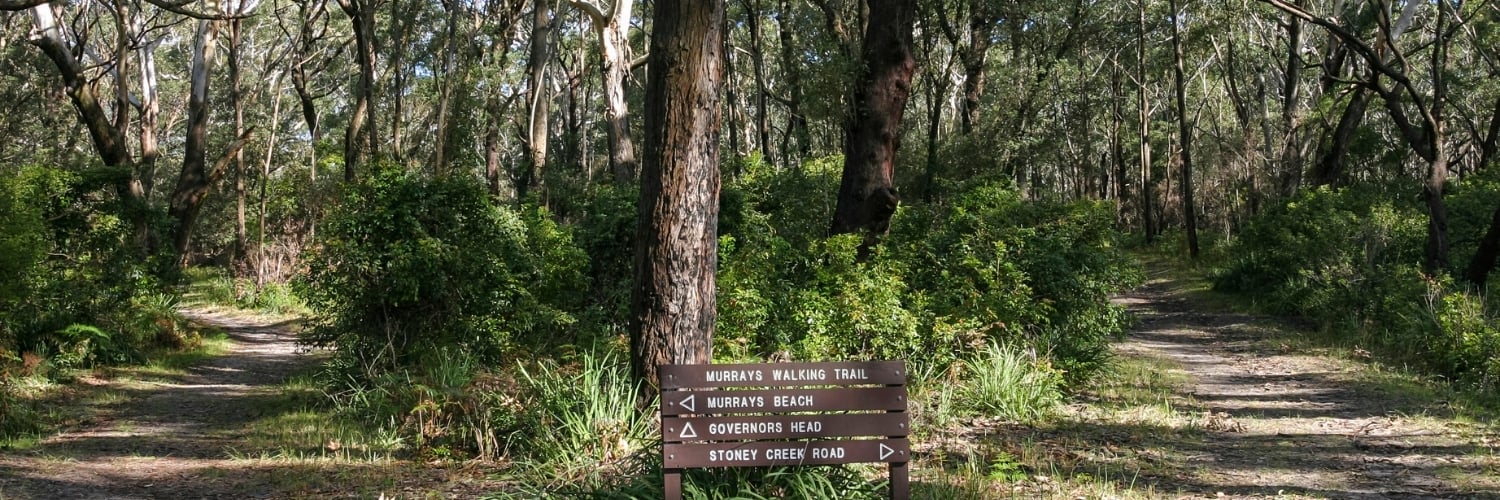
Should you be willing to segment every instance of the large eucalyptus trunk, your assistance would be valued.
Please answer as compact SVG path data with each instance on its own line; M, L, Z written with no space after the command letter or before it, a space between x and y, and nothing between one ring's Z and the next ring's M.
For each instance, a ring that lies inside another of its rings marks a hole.
M890 219L900 201L894 182L894 165L901 133L900 128L905 105L909 97L915 66L912 50L915 3L907 0L867 0L870 16L865 34L862 55L865 70L856 83L854 94L855 109L848 124L842 178L830 234L862 233L865 238L860 251L864 255L888 232Z
M174 220L173 245L180 264L184 266L189 262L188 255L190 241L200 208L210 190L213 180L207 165L206 152L209 115L209 78L216 51L218 32L217 21L199 20L194 41L191 69L187 129L182 170L169 201L169 216Z
M569 2L590 17L601 43L601 53L603 61L603 82L606 111L607 132L610 169L617 182L624 184L633 180L638 168L634 144L631 135L626 84L628 80L631 66L628 33L634 0L614 0L608 11L582 0L569 0Z
M646 91L646 123L632 302L631 364L634 376L640 381L639 408L647 409L659 388L658 366L668 363L708 363L712 358L712 338L716 313L715 288L719 170L720 95L722 78L721 25L724 21L724 0L657 0Z

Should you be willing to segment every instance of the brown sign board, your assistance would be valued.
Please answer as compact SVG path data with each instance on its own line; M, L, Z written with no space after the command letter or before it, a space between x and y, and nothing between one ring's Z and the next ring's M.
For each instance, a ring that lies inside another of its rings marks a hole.
M910 461L909 444L906 438L872 440L771 441L688 444L663 444L663 467L670 469L684 468L825 465L878 462L892 463Z
M696 391L664 391L662 395L661 414L665 416L692 414L729 414L885 410L894 411L904 411L907 407L905 387L869 387L868 388L816 389L724 390Z
M663 439L663 497L670 500L682 499L682 473L685 468L749 467L889 463L890 498L904 500L909 497L910 421L907 412L906 369L903 361L680 365L660 365L660 410Z
M660 387L665 390L688 388L731 387L775 387L831 385L837 386L860 385L898 385L906 383L906 374L903 361L870 361L864 362L773 363L755 364L724 364L664 365L660 367Z
M905 436L909 434L909 414L901 413L827 414L716 417L665 417L661 420L664 442L753 440L760 439L803 439L814 438L870 436Z

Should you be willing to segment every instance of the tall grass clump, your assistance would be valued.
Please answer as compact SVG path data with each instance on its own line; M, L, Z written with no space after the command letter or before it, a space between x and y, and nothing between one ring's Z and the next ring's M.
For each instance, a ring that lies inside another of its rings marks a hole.
M992 416L1014 421L1031 421L1049 415L1063 400L1061 373L1051 367L1045 359L1038 359L1033 352L993 341L989 346L972 357L963 361L963 382L959 387L956 401L961 409L971 414Z
M510 442L519 464L540 477L551 476L547 483L554 488L576 483L599 483L630 471L634 455L654 450L654 422L649 416L651 412L637 412L636 407L637 386L632 380L627 363L611 351L591 352L586 350L575 361L562 363L546 360L519 369L525 409L519 434Z

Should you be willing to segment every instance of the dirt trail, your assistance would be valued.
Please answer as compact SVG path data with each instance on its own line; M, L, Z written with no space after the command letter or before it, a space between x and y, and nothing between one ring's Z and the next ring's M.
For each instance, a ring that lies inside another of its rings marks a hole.
M119 393L112 405L80 427L45 439L35 448L22 452L0 451L0 498L75 499L254 498L262 495L242 489L240 482L227 468L236 433L259 416L257 411L267 399L277 397L275 386L294 373L309 366L313 359L298 352L287 324L256 322L208 312L189 312L193 321L223 328L233 340L230 352L189 369L184 376L127 380L83 380L87 384L105 385L105 391Z
M1264 318L1219 312L1185 297L1176 284L1159 278L1115 300L1131 309L1141 321L1128 340L1119 346L1122 353L1170 359L1188 376L1175 399L1195 416L1188 426L1159 429L1130 429L1105 438L1135 451L1136 489L1147 486L1164 495L1249 497L1380 498L1500 498L1500 440L1488 426L1455 420L1448 404L1430 396L1419 386L1379 381L1363 363L1313 353L1273 340L1278 332L1295 331Z

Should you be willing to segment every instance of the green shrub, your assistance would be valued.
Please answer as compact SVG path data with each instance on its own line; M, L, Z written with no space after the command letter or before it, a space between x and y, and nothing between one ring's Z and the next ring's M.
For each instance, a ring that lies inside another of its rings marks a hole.
M638 192L633 186L602 184L589 193L578 212L579 221L576 226L576 242L588 257L586 303L580 327L592 329L595 337L600 339L623 335L628 328L635 234L638 222L637 206Z
M996 340L1036 349L1072 381L1082 380L1105 363L1110 339L1128 327L1128 314L1107 302L1110 294L1139 281L1140 273L1118 247L1111 207L1098 203L1059 203L1022 200L1015 192L999 185L979 184L962 193L953 205L904 207L896 213L890 237L864 262L857 259L858 236L825 237L837 187L839 161L836 157L808 162L801 170L777 172L749 163L740 180L725 186L720 220L719 318L715 340L716 355L729 359L754 359L780 355L801 359L902 358L917 364L945 366Z
M314 313L304 340L315 346L334 348L339 368L368 379L380 373L398 371L448 347L474 355L479 363L493 365L515 350L571 342L567 327L575 321L573 314L580 304L585 257L572 243L570 233L552 222L544 209L515 210L495 205L481 185L468 177L430 179L403 169L388 166L374 169L358 183L348 187L323 224L319 244L307 259L308 271L297 283L297 291Z
M0 359L14 358L19 353L47 354L59 357L53 367L76 367L141 359L139 354L159 340L161 331L179 326L172 314L162 318L160 308L140 307L164 291L162 277L171 258L145 255L133 227L122 218L122 214L137 214L150 221L160 221L160 213L142 207L126 207L105 189L119 172L105 167L76 172L56 168L28 167L0 176L0 270L7 278L0 281Z
M1080 382L1103 367L1109 356L1109 341L1128 330L1130 318L1123 308L1109 303L1109 295L1139 283L1142 277L1137 265L1120 249L1112 207L1102 202L1083 201L1067 203L1042 200L1023 200L1015 191L1001 184L980 184L963 193L952 206L925 207L900 213L892 231L890 253L911 271L910 287L923 292L933 323L928 337L947 338L945 349L955 354L972 351L997 340L1016 346L1033 347L1056 364L1069 382Z
M1500 323L1495 320L1495 306L1482 294L1455 284L1449 270L1432 276L1419 269L1426 232L1426 212L1413 199L1397 197L1379 186L1362 186L1335 190L1324 188L1303 194L1258 216L1232 243L1226 255L1234 256L1213 276L1215 289L1249 295L1272 311L1315 318L1348 342L1382 352L1387 358L1417 366L1464 383L1492 390L1500 387ZM1453 209L1454 256L1472 255L1472 248L1463 251L1458 245L1477 241L1494 209L1494 184L1481 181L1455 191ZM1455 268L1468 263L1455 258Z

